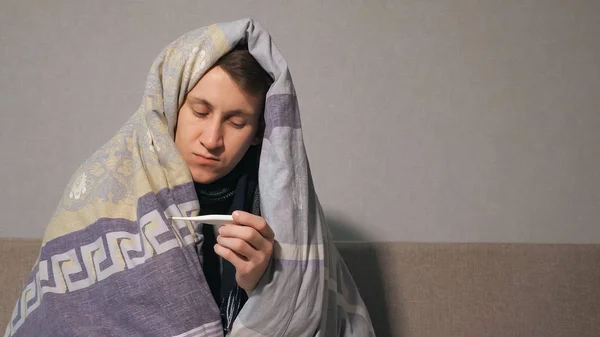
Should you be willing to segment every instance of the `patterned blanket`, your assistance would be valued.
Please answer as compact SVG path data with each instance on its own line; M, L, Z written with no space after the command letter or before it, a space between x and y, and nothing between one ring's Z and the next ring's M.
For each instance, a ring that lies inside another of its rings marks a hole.
M173 140L177 113L187 94L210 66L240 42L247 42L250 53L275 80L266 97L265 114L265 129L259 168L259 185L262 215L273 229L276 237L274 253L268 269L235 321L230 336L374 336L368 312L344 263L334 245L315 191L303 142L297 98L285 60L269 35L258 23L246 19L202 28L183 35L164 49L152 65L141 106L112 139L90 157L73 175L61 201L46 230L38 259L15 306L4 336L167 336L194 337L223 335L219 311L204 277L194 246L201 238L189 222L170 220L172 216L192 216L198 214L200 207L190 173Z

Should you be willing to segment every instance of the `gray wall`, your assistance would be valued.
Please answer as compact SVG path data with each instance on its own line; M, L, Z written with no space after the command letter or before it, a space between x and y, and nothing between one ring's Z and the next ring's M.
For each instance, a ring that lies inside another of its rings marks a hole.
M185 32L211 23L253 16L270 31L289 62L299 97L306 145L319 195L337 240L400 241L600 242L600 1L352 1L213 1L201 5L200 1L79 1L2 0L0 10L0 236L40 237L73 170L100 145L107 141L140 104L147 72L155 56L166 44Z

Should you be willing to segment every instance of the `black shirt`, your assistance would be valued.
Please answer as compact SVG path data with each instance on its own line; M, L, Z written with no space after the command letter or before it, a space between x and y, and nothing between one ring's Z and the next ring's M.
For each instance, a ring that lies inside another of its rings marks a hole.
M200 244L203 258L203 263L202 263L204 274L214 299L219 307L221 304L221 267L220 256L217 255L214 250L214 246L217 242L213 226L209 225L202 225L202 232L204 239ZM229 209L231 208L232 198L213 204L208 204L201 207L200 215L217 214L229 214Z

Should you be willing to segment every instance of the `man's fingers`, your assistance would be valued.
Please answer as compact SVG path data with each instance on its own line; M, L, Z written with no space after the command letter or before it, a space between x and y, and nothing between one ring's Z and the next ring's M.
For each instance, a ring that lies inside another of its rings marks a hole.
M256 250L245 241L241 239L237 238L232 238L226 237L219 235L217 238L217 243L222 246L231 250L236 253L242 258L246 260L250 260L256 254Z
M233 264L236 270L244 269L246 262L246 258L238 254L232 250L223 246L219 244L215 244L214 249L215 253L223 258Z
M242 211L235 211L232 215L234 220L236 224L243 225L251 227L255 229L264 237L269 241L273 241L275 236L273 231L267 223L264 218Z
M234 225L224 225L219 228L219 236L229 238L238 238L243 240L250 244L253 248L257 250L261 250L265 246L267 239L260 234L257 230L253 228L248 226L238 225L232 224Z
M247 292L253 290L258 281L263 275L273 253L274 232L267 223L264 218L241 211L235 211L233 215L234 224L228 224L220 227L217 239L217 243L214 247L216 253L220 256L233 264L236 270L236 280L240 286Z

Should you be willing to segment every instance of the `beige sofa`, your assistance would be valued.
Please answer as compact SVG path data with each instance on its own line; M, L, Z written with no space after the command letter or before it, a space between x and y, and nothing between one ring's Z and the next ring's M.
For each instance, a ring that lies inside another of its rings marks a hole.
M378 336L574 336L600 337L600 245L471 244L364 243L339 243L339 248L354 276L357 284L368 307ZM38 252L39 244L38 240L0 239L0 336L9 318L14 304Z

